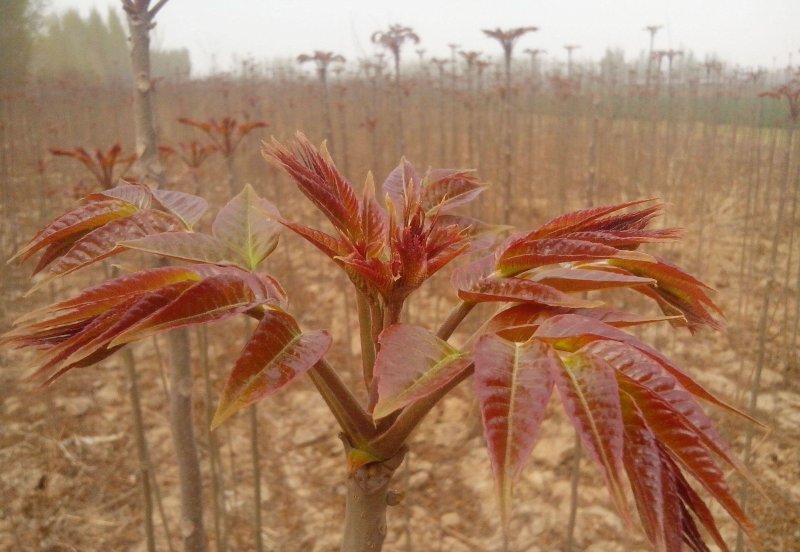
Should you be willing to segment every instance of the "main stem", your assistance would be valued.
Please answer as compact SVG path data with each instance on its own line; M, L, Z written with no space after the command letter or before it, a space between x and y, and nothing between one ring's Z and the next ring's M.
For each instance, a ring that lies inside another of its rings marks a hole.
M402 464L406 451L404 447L396 455L382 462L371 463L361 467L348 476L347 487L344 533L340 552L379 552L382 548L387 532L386 512L387 506L399 504L400 495L389 488L395 471ZM346 456L352 447L345 436L342 436Z

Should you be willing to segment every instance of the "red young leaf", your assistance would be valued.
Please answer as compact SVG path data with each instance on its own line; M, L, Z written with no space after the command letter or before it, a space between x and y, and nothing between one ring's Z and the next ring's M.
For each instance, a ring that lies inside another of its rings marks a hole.
M125 248L148 252L165 257L195 262L218 264L239 264L239 255L233 251L224 243L216 237L206 234L182 231L174 231L150 235L134 240L126 240L119 244Z
M50 383L67 371L101 350L115 349L117 346L109 347L110 342L119 334L134 324L171 302L190 286L192 282L186 281L172 284L127 300L109 310L78 335L47 351L46 356L37 360L41 365L40 371L62 367L45 382Z
M597 207L576 211L559 216L547 222L525 236L526 239L538 239L563 236L567 234L585 229L594 222L608 215L626 208L652 201L652 199L647 199L643 200L637 200L615 205ZM598 229L596 226L591 229Z
M125 344L161 332L194 324L220 320L241 313L267 301L258 297L248 281L239 274L229 271L208 276L185 291L172 302L131 327L114 339L111 345Z
M651 259L650 255L628 251L622 251L610 246L586 241L575 240L567 238L550 238L531 240L517 238L512 240L501 252L497 260L496 267L503 276L513 276L544 265L566 262L576 262L609 259L613 258L632 259L647 261Z
M467 234L470 238L469 251L479 251L484 250L494 245L498 240L501 234L511 229L511 226L503 225L492 225L478 219L466 216L447 214L441 214L436 217L434 226L450 226L454 225L463 230L467 230Z
M361 231L359 201L351 185L335 166L324 148L320 151L315 148L302 133L297 133L292 150L273 139L272 143L264 147L263 152L267 158L273 160L283 169L291 175L301 190L326 216L337 230L353 242L359 239Z
M559 307L594 307L603 303L582 298L566 294L551 286L525 279L509 277L511 278L484 278L474 288L466 290L460 289L458 294L461 299L468 302L530 302Z
M82 316L99 306L104 310L131 297L175 283L188 280L200 280L198 273L187 267L162 267L142 271L119 277L94 287L86 289L77 296L34 311L20 318L17 323L39 316L40 314L68 310Z
M457 290L469 290L476 287L485 279L490 276L495 276L494 271L494 267L495 261L493 255L488 255L473 262L460 266L454 270L451 278L451 285Z
M676 485L677 491L684 506L684 518L691 518L690 512L699 520L723 552L730 552L719 531L712 513L703 501L686 480L683 474L664 449L660 446L663 466L670 471ZM684 525L684 538L699 541L697 548L708 552L708 550L701 538L697 539L694 534L700 535L696 527L692 527L693 523Z
M470 362L466 354L459 351L424 328L403 324L389 326L379 337L380 348L374 366L374 385L377 390L377 402L374 406L373 415L375 419L382 418L403 407L438 390L467 368Z
M91 201L101 201L109 198L121 200L130 204L134 205L139 209L145 209L151 206L154 191L145 185L133 184L129 184L122 179L116 187L111 188L87 195L84 199Z
M375 184L371 173L369 173L365 183L364 188L361 205L361 225L362 223L361 235L363 239L361 255L367 258L379 258L384 251L384 246L386 242L386 237L388 221L386 212L378 203L375 197Z
M624 259L618 258L608 261L611 266L620 267L638 276L653 278L657 283L654 288L644 287L636 290L653 298L658 302L665 314L670 315L679 313L684 315L692 332L696 331L704 325L719 330L723 327L711 313L722 313L706 293L710 288L678 267L662 259L656 258L656 262L644 262L633 259Z
M448 213L460 206L467 204L476 199L487 187L480 185L476 177L468 170L442 169L432 169L423 177L422 186L421 206L427 212Z
M539 338L553 343L556 348L573 351L592 341L599 340L610 340L624 343L642 352L657 362L668 372L688 391L696 396L736 414L757 423L755 420L719 399L657 351L642 343L633 336L597 320L572 314L566 314L552 317L543 322L534 334Z
M136 207L130 204L116 200L98 201L81 206L66 213L56 219L36 234L32 240L15 254L9 261L20 260L24 261L41 249L57 242L63 241L76 234L81 234L99 227L113 220L129 216L137 211Z
M651 221L664 210L664 205L658 202L657 204L620 214L614 214L607 217L598 218L585 222L573 227L567 231L571 234L583 232L614 232L641 231L647 228ZM664 229L668 231L675 231L680 232L680 229ZM643 202L654 201L658 201L655 198L650 200L643 200Z
M515 341L524 341L530 338L542 322L551 317L564 314L571 314L595 320L616 328L620 328L655 323L669 320L669 317L644 317L624 312L598 308L572 308L551 307L533 303L523 303L514 305L494 315L487 324L485 329L486 333L499 333L502 337Z
M208 202L204 199L198 196L178 191L161 189L156 189L151 192L162 206L181 219L188 229L193 227L201 218L208 208Z
M397 167L390 172L382 186L382 192L394 205L396 209L402 211L405 204L405 190L409 182L413 181L419 183L415 168L412 164L403 157Z
M240 355L226 382L222 397L212 422L212 429L217 427L236 412L276 392L307 371L322 358L331 345L331 338L326 331L302 332L293 318L284 311L276 309L267 309L262 318Z
M683 233L683 229L673 228L660 229L624 230L603 230L574 232L569 234L570 239L599 243L622 249L636 249L640 244L669 241L679 239Z
M145 236L179 229L182 225L177 218L172 215L160 211L146 210L141 210L128 217L116 219L94 230L76 242L66 253L51 264L47 273L47 277L37 283L31 291L36 289L45 283L55 278L71 273L103 259L118 253L123 249L118 245L120 242Z
M714 427L711 421L694 399L662 365L641 351L623 343L610 341L594 341L581 349L601 357L617 370L658 395L665 400L693 426L696 430L713 443L715 449L732 467L739 467L739 463L729 455L729 448Z
M308 227L303 225L284 220L280 220L282 224L302 237L311 243L327 256L331 258L348 254L348 249L344 242L333 237L325 233Z
M708 447L718 453L712 441L698 431L678 412L666 401L653 392L618 371L617 378L621 388L631 396L641 412L648 426L659 440L669 451L708 491L755 542L758 540L752 523L734 498L725 481L725 476L709 452Z
M77 331L73 332L64 339L51 342L49 346L28 362L28 367L35 369L28 379L38 379L50 370L56 367L72 353L101 334L123 316L128 307L136 300L130 299L118 305L87 321ZM55 379L59 374L49 377L48 382Z
M254 295L255 299L258 304L264 304L275 305L284 309L287 305L288 299L285 291L278 281L268 274L251 272L234 266L219 266L211 264L198 264L191 266L192 270L204 277L222 275L226 275L241 279Z
M618 388L613 368L600 358L579 351L562 357L562 368L554 371L556 387L559 391L565 411L572 422L590 456L601 469L615 505L624 519L628 519L626 498L622 484L621 471L623 460L623 427Z
M646 534L656 550L667 552L682 552L682 543L681 503L672 474L662 462L662 454L656 438L648 428L637 407L626 393L621 393L620 398L623 413L624 433L623 460L640 518Z
M391 269L388 264L377 259L363 259L355 255L351 255L344 257L337 257L335 260L341 264L350 278L358 289L363 293L368 294L372 291L376 291L384 297L388 297L391 293L395 282Z
M512 487L535 446L539 431L553 387L553 370L559 368L561 362L549 346L537 340L531 340L524 343L514 343L493 335L484 335L476 342L474 353L475 370L474 375L475 390L481 410L485 437L499 495L503 522L506 528L510 519Z
M648 278L643 278L635 276L594 270L586 270L579 268L566 268L559 267L537 273L532 277L533 281L550 286L564 292L579 292L624 287L630 287L654 284L655 280Z
M32 276L38 274L53 262L65 254L73 247L76 242L93 230L91 229L72 234L66 238L51 244L45 248L32 272Z

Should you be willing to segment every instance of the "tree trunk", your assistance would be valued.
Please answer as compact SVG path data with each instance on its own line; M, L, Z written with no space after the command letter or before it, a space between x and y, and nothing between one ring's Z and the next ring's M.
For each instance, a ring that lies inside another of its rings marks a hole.
M203 520L202 481L192 417L192 380L189 336L185 328L168 333L170 356L170 423L178 470L182 511L181 524L181 532L185 551L190 552L206 552L207 544Z
M192 383L190 345L187 329L178 329L169 334L171 392L170 401L170 421L179 477L182 512L181 526L184 548L187 552L206 552L207 544L203 521L202 482L192 419ZM167 0L161 0L150 10L149 1L135 2L123 0L123 6L126 12L130 31L132 68L134 75L134 107L136 138L137 163L144 180L150 180L161 186L164 180L163 170L158 159L158 140L153 103L153 90L150 72L150 39L149 32L153 25L154 16Z
M138 381L133 354L129 347L122 351L122 356L129 380L129 391L132 407L140 475L142 487L146 544L148 552L155 552L156 548L155 541L155 533L153 521L153 510L151 490L151 469L148 448L145 434Z
M381 552L387 532L386 511L387 507L399 504L402 496L389 488L393 476L405 457L406 450L404 447L399 453L384 462L368 464L359 468L352 474L348 476L344 533L340 552ZM346 454L351 450L351 446L343 435L342 437Z
M152 26L152 22L146 6L142 11L126 10L130 35L132 68L134 80L134 98L133 105L136 140L137 166L143 177L151 179L160 185L163 184L163 169L159 163L157 144L158 144L153 105L153 87L150 70L150 39L149 32Z

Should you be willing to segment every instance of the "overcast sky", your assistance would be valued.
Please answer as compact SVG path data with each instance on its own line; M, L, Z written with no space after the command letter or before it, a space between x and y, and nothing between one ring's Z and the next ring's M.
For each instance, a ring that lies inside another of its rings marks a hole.
M259 61L293 57L314 50L331 50L353 60L376 51L369 40L371 33L396 22L413 27L422 40L419 46L405 49L406 59L415 59L414 48L426 48L426 56L449 56L448 43L455 43L465 50L478 50L496 59L502 54L498 43L483 36L482 28L536 26L540 31L521 38L517 52L527 48L546 48L549 59L565 59L564 44L580 44L575 59L598 60L607 48L622 48L630 59L648 48L648 33L642 29L647 25L664 25L656 36L656 49L690 49L701 59L710 54L747 68L786 66L790 55L795 66L800 58L800 0L392 0L171 0L158 15L154 45L166 48L187 47L190 51L195 74L202 74L215 65L219 69L229 69L234 56L254 58ZM95 6L104 14L110 6L119 6L119 0L49 0L49 8L57 12L76 7L85 15Z

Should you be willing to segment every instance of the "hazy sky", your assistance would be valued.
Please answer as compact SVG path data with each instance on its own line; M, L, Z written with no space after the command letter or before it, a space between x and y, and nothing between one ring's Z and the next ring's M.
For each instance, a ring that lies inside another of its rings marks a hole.
M629 58L648 48L648 33L641 29L654 23L665 26L656 36L656 48L692 49L699 58L712 54L747 68L785 66L791 54L795 65L800 59L800 0L390 0L170 0L159 14L154 43L164 48L185 47L190 50L195 74L201 74L213 67L228 69L234 55L264 60L287 58L315 50L332 50L354 60L375 51L369 40L371 33L395 22L414 27L428 56L449 56L448 43L456 43L466 50L478 50L495 59L501 55L500 45L482 34L482 28L536 26L541 30L520 39L517 52L527 48L546 48L549 59L565 59L564 44L580 44L575 59L599 59L607 47L621 47ZM49 0L50 9L58 11L76 7L84 14L96 6L104 14L109 6L119 6L119 0ZM417 59L411 46L403 52L407 59Z

